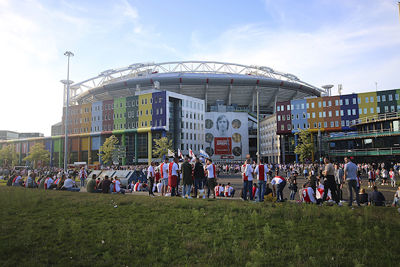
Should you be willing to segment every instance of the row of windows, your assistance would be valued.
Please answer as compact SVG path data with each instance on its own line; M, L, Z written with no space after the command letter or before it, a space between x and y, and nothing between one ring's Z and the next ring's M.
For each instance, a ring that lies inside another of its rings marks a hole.
M302 110L306 107L308 110L310 107L310 103L306 103L306 105L303 103L299 104L293 105L287 105L286 108L287 111L298 109L302 109ZM319 108L324 107L331 107L332 105L332 101L330 100L328 101L321 101L317 102ZM365 103L373 103L375 98L374 96L368 97L368 96L364 98ZM381 95L383 96L376 96L377 102L386 102L386 95ZM362 100L359 96L358 99L354 98L352 98L352 104L362 104ZM336 99L335 102L335 106L343 105L343 99ZM279 112L281 111L285 111L285 106L283 105L278 105L277 107L277 111ZM344 99L344 105L348 105L350 104L350 100L351 99L348 98ZM388 101L393 101L393 95L389 93L388 97ZM399 94L395 94L394 97L396 101L399 100ZM311 102L311 108L315 108L315 102Z
M188 119L196 119L196 118L200 120L203 120L203 114L199 114L195 113L182 111L182 117L186 117Z
M194 144L193 147L194 152L195 151L197 151L201 149L204 149L204 146L199 144ZM182 143L181 146L181 150L185 150L185 144ZM190 150L188 149L193 148L191 146L190 148L189 148L189 144L186 144L186 150Z
M200 123L194 123L190 122L190 123L188 122L184 123L186 122L181 122L181 128L184 129L202 130L204 129L204 125ZM186 128L185 126L186 124Z
M203 104L193 101L189 100L182 100L182 106L185 107L199 110L203 110L204 109Z
M201 140L202 138L201 139L201 134L191 133L181 133L181 139L192 140Z
M339 124L339 121L331 121L330 123L326 122L320 123L322 122L315 122L313 123L313 127L314 129L321 128L321 127L328 128L328 124L330 127L330 128L339 127L343 127L347 126L348 127L353 123L349 120L344 120L346 121L341 121ZM292 127L294 130L303 129L310 129L310 123L304 124L306 123L302 124L287 124L286 127L287 130L292 130ZM284 131L285 129L285 125L281 125L281 131Z

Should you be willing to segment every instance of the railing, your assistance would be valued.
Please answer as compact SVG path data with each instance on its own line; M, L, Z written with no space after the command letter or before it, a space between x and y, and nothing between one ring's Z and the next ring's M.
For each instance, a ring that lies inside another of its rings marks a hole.
M399 147L381 148L358 149L335 150L331 150L329 151L329 155L335 156L334 155L338 156L342 155L343 156L372 156L389 155L400 154L400 145Z
M396 135L400 134L400 129L399 131L395 131L388 129L384 129L380 130L372 130L355 132L337 133L332 133L328 136L322 138L325 140L331 140L346 139L353 138L372 137L376 137L384 135Z
M399 112L395 112L380 114L356 119L349 124L354 125L366 123L373 122L390 119L399 118L400 118L400 110Z

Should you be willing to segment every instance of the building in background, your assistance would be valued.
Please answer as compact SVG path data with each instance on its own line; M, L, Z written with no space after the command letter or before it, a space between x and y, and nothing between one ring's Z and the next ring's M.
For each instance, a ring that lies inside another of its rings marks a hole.
M277 133L276 115L270 115L261 120L260 125L260 152L261 158L265 160L271 164L280 164L280 137Z
M0 140L7 140L20 139L38 137L44 137L44 135L43 133L33 132L20 133L12 131L4 130L2 131L0 131Z
M298 160L293 150L297 144L297 132L306 128L311 132L315 151L312 160L320 160L324 155L339 159L345 156L356 156L358 161L373 161L384 155L386 159L390 159L394 161L400 160L400 138L399 128L400 116L400 89L396 89L337 96L316 97L290 101L278 102L276 106L277 132L281 138L281 153L283 162L292 162Z

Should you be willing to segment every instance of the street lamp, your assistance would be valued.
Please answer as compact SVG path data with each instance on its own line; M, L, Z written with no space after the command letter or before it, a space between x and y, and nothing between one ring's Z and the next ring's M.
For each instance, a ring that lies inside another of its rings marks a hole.
M67 51L63 54L68 57L67 74L67 92L66 99L65 118L65 132L64 151L64 170L65 174L67 172L68 156L68 120L69 104L70 86L69 73L70 57L74 56L73 52Z

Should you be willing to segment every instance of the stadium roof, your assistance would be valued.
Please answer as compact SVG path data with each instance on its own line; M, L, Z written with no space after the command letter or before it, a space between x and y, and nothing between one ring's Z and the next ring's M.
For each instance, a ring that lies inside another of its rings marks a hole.
M207 105L214 105L216 100L224 100L226 105L235 104L241 106L254 106L257 90L259 90L260 103L261 109L265 112L272 112L275 100L281 101L312 96L319 96L327 91L302 81L295 75L276 71L271 68L263 66L249 66L238 64L220 62L200 61L182 61L180 62L150 63L136 63L123 68L104 71L97 76L71 85L72 95L72 101L82 103L99 101L119 97L124 97L134 95L136 91L154 88L162 90L170 91L206 100Z

